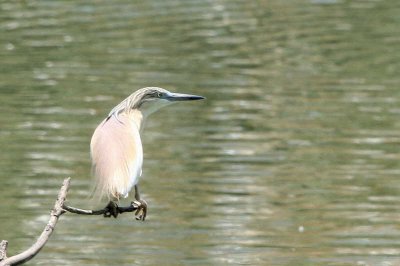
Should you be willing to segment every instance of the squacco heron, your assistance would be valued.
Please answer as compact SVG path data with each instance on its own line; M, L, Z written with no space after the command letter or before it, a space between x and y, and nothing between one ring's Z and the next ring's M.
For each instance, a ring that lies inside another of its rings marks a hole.
M90 146L92 162L93 172L95 179L95 193L100 198L107 197L109 201L108 208L112 216L117 217L117 202L122 198L126 198L133 187L135 188L135 197L136 203L139 207L136 213L136 219L141 220L145 220L147 212L147 203L140 197L138 185L139 179L142 175L143 151L141 137L145 120L151 114L163 107L175 102L204 99L204 97L195 95L173 93L161 88L155 87L147 87L138 90L125 99L111 110L107 117L97 126L92 137Z

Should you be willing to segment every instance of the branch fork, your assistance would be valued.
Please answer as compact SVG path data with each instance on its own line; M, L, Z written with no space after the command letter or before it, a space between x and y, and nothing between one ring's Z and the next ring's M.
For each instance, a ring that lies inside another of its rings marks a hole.
M141 202L135 201L126 207L121 207L116 205L114 206L110 206L110 202L105 208L98 210L85 210L65 205L66 198L70 185L71 178L66 178L63 183L54 206L50 213L50 218L42 233L34 244L26 250L16 255L7 258L7 253L8 241L3 239L0 243L0 266L19 265L28 261L38 254L47 242L54 230L60 216L67 212L85 215L102 215L105 217L113 217L117 218L118 214L126 212L136 212L135 215L137 215L143 207ZM112 210L109 208L115 208Z

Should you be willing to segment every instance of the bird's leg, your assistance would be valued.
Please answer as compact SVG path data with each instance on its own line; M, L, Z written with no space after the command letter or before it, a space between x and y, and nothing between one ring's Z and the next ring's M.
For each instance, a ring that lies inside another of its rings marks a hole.
M110 201L105 208L106 210L106 212L102 215L105 217L109 217L114 216L112 217L117 218L118 214L119 214L118 209L118 205L114 201Z
M140 198L140 194L139 192L138 185L135 185L135 197L136 201L132 202L138 205L138 208L136 212L135 211L136 220L140 220L144 221L146 217L147 211L147 202L144 200Z

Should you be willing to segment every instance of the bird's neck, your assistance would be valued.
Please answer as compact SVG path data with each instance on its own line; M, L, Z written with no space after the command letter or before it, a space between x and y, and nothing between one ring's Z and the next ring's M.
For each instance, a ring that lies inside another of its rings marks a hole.
M144 113L138 109L135 109L131 110L127 113L128 119L132 121L137 127L140 133L143 129L145 120L146 117Z

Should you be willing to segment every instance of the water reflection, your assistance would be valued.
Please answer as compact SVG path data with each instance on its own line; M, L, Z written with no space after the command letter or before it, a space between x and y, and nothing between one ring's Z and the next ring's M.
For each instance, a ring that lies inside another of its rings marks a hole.
M99 1L95 3L53 2L5 2L0 4L0 55L2 62L0 73L1 116L0 143L3 150L0 156L0 200L1 238L10 240L10 255L29 246L43 227L63 178L71 175L73 180L69 198L71 205L89 207L90 169L88 145L93 129L115 104L138 88L151 85L207 96L207 100L199 104L175 106L151 117L144 134L145 154L144 177L142 181L144 196L150 204L149 220L144 224L135 222L129 215L113 220L64 215L50 243L31 264L96 265L215 265L238 264L263 265L397 265L400 250L395 241L400 234L397 227L399 198L398 169L399 94L397 89L399 64L397 48L399 28L396 18L400 7L396 1L304 1L294 3L285 1L204 1L148 1L140 3L114 3Z

